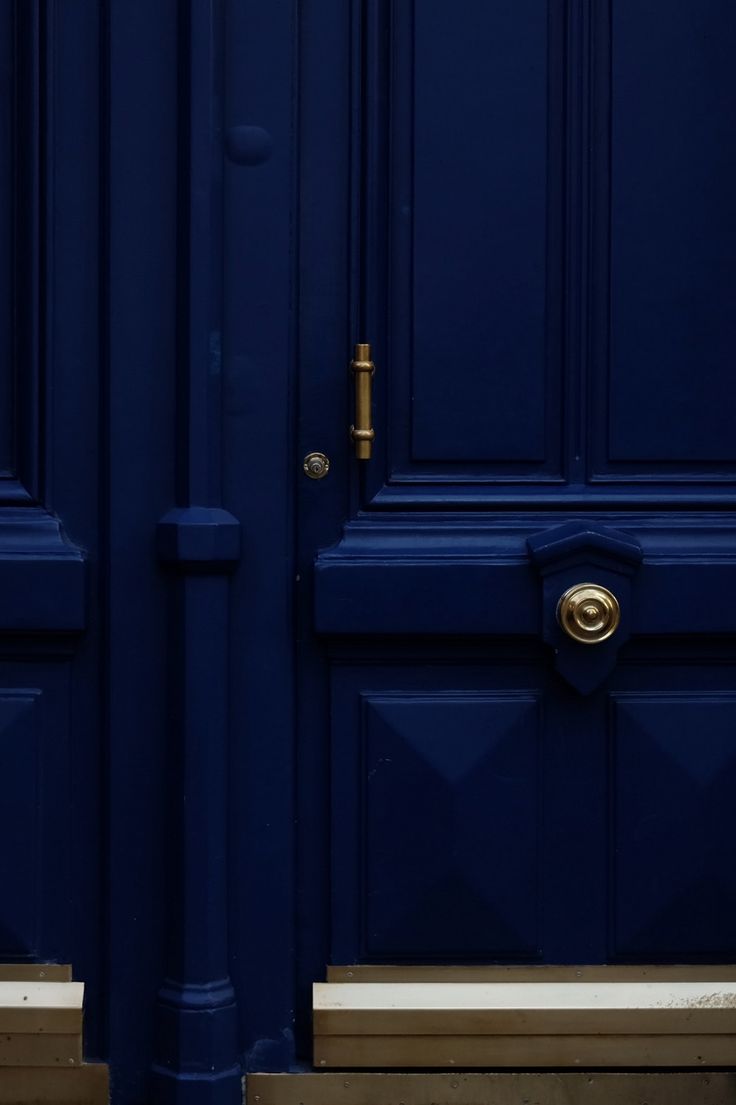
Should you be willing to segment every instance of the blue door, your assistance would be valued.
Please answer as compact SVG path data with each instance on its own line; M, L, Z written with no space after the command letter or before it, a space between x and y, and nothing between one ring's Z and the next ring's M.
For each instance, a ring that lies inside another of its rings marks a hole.
M325 963L731 962L736 954L736 834L731 797L736 779L736 457L734 361L736 346L736 75L736 8L726 1L540 0L353 4L320 0L303 14L298 458L321 451L331 462L323 479L299 474L299 694L301 984L323 977ZM371 342L374 440L371 459L357 459L348 430L355 411L353 342Z
M0 1L0 733L3 758L0 959L71 961L86 986L87 1055L111 1060L115 1102L240 1100L242 1070L289 1070L309 1062L311 987L330 963L733 963L736 957L736 385L736 4L727 0L146 0Z

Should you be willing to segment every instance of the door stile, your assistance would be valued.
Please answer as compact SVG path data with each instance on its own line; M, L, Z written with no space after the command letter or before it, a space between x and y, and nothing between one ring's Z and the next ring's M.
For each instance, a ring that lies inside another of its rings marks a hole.
M297 354L294 380L296 458L291 470L295 500L296 545L294 595L296 690L295 734L296 848L296 994L294 1025L297 1055L308 1054L311 1044L310 993L315 978L320 977L329 958L330 919L329 714L329 667L324 643L314 638L314 550L335 544L352 509L353 463L349 453L352 394L348 365L356 336L360 221L359 183L362 171L361 133L363 4L348 5L342 0L325 0L320 6L299 4L297 30L299 49L296 122L298 139L298 255ZM307 479L301 468L302 458L311 451L323 452L330 460L329 474L321 480Z

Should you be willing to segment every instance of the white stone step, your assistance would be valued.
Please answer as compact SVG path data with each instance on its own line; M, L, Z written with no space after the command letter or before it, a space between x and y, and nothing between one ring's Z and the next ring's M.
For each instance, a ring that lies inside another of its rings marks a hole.
M507 982L375 982L315 984L314 993L315 1066L321 1067L441 1067L710 1066L733 1065L736 1060L736 981L711 979L704 981L625 981Z

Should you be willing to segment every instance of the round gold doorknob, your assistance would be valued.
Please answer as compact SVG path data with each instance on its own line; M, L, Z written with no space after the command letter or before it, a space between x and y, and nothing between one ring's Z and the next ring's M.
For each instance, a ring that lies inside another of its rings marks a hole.
M560 625L569 636L580 643L591 644L599 643L611 637L619 625L620 619L620 607L617 599L608 589L597 584L583 583L569 588L560 598L557 608L557 618Z

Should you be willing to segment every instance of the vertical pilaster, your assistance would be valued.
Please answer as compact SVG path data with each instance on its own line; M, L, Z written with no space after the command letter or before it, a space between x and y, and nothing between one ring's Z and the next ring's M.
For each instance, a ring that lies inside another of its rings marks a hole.
M170 759L171 807L168 975L158 992L158 1051L154 1068L154 1101L183 1105L230 1105L241 1100L235 996L228 972L227 893L228 871L227 802L228 748L228 573L239 561L239 523L221 507L220 439L221 435L220 383L222 291L222 76L221 51L222 13L220 0L186 0L179 5L179 184L178 211L177 506L162 517L158 527L159 555L171 570L169 755Z

